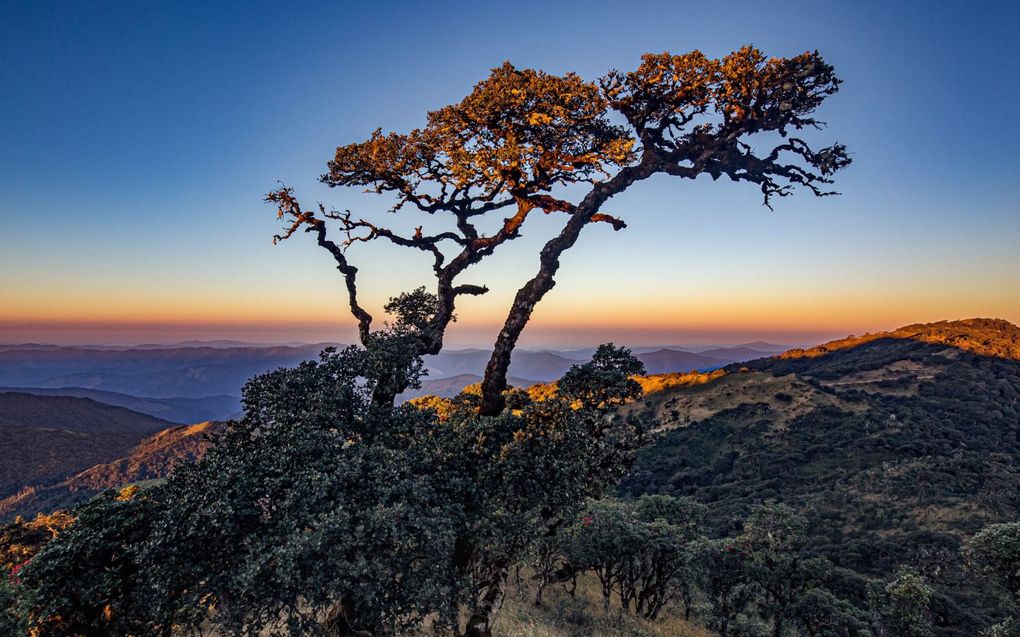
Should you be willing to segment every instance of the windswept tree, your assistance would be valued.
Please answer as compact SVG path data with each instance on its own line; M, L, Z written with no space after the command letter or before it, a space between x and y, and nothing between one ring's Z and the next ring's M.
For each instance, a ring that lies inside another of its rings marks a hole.
M486 294L486 285L460 281L470 268L518 236L534 211L563 216L563 226L541 249L537 272L516 293L485 371L479 413L490 416L502 412L510 356L537 303L553 288L563 253L575 244L585 226L603 222L620 231L627 223L605 209L609 199L657 173L693 180L703 175L756 185L767 206L800 186L819 196L829 195L834 173L851 163L842 143L815 149L797 132L822 126L813 114L826 98L837 92L841 80L816 51L787 58L767 57L755 47L748 46L716 60L700 52L647 54L634 72L613 71L593 82L571 73L559 76L504 63L459 103L428 113L426 126L407 133L373 133L366 141L340 146L320 180L331 187L354 187L393 197L393 211L415 210L425 217L413 233L403 234L351 212L302 205L291 188L283 187L266 195L286 224L276 241L307 231L330 253L344 279L350 308L365 346L373 339L372 317L358 297L357 268L348 258L348 247L378 240L426 253L432 260L437 305L414 340L419 355L439 353L459 296ZM376 401L392 401L401 381L382 383ZM503 221L493 233L481 230L493 216ZM431 224L445 228L435 233L425 228Z

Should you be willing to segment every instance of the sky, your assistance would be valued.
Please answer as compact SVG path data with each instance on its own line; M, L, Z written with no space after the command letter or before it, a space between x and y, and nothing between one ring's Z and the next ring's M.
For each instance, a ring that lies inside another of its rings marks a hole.
M316 181L337 146L366 139L376 127L402 132L423 125L426 112L458 101L501 62L595 79L611 69L632 70L645 52L700 50L717 57L751 42L769 55L788 56L817 48L845 82L817 113L829 125L818 139L847 143L855 163L837 177L840 197L815 198L803 191L764 209L755 185L656 177L613 199L606 209L629 223L621 233L596 223L564 257L556 288L540 303L522 340L525 346L581 346L609 340L633 345L732 343L759 339L799 345L921 322L982 316L1020 322L1020 118L1015 114L1020 95L1020 4L1013 2L539 2L374 2L356 3L60 2L0 0L0 342L129 343L224 338L269 342L353 340L353 324L332 259L306 235L272 246L280 222L262 197L282 180L303 198L387 221L389 199L328 188ZM523 235L463 279L492 289L484 298L462 298L448 343L463 346L492 343L515 290L537 271L537 250L558 228L553 218L530 221ZM429 263L396 247L358 245L350 250L367 306L378 316L387 297L429 282ZM411 213L396 224L421 224Z

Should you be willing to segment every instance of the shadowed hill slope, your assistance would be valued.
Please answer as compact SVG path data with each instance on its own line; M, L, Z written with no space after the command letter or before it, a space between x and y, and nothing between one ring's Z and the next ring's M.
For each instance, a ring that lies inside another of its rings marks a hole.
M230 419L239 415L241 408L240 399L234 396L225 395L196 398L179 397L167 398L148 398L113 392L76 387L56 388L0 388L0 392L7 392L31 394L43 396L70 396L91 399L104 404L126 408L141 413L179 424L187 424L212 420L217 421Z
M122 408L106 405L89 399L59 396L39 396L16 393L0 393L0 448L5 450L0 466L0 497L5 497L26 485L50 483L97 464L110 461L124 455L148 435L171 426L169 422Z
M208 436L221 430L223 425L207 422L189 426L171 427L144 439L126 455L111 462L96 465L54 484L27 488L12 496L0 500L0 520L12 518L18 515L29 516L41 511L46 512L62 509L68 509L90 498L105 489L118 488L131 483L164 478L181 463L192 462L201 457L210 444Z

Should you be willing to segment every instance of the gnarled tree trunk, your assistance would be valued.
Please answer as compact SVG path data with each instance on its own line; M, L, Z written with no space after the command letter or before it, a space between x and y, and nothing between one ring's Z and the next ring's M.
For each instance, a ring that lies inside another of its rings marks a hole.
M554 276L560 267L560 256L575 243L585 225L598 220L600 207L612 196L624 190L636 181L647 178L653 174L654 158L653 153L646 153L641 163L624 169L609 181L596 185L578 206L570 212L571 217L559 234L545 244L540 254L540 267L538 273L520 289L516 295L504 325L497 338L492 355L486 367L481 387L482 403L479 411L483 415L494 416L501 413L505 405L503 394L507 387L507 375L513 350L536 305L555 284Z

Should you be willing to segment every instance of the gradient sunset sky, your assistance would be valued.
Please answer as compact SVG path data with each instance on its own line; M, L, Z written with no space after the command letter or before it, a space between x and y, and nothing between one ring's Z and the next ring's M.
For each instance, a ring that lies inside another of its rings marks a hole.
M128 343L227 338L268 342L353 340L353 325L332 260L305 235L273 247L278 221L262 197L282 179L309 204L316 200L366 216L385 214L389 199L323 187L316 180L337 145L362 140L376 128L400 131L423 125L425 112L457 101L502 61L594 79L611 69L632 70L644 52L700 50L717 57L752 42L768 55L792 55L817 48L846 83L818 112L829 125L822 138L848 144L855 163L837 178L842 196L817 199L804 192L778 201L769 213L754 185L655 178L614 199L609 209L630 224L618 234L602 223L586 229L524 335L525 346L586 345L612 339L629 345L729 343L762 339L795 345L926 321L983 316L1020 323L1020 2L724 2L358 3L58 2L0 1L0 233L0 342ZM563 220L530 220L522 239L509 244L464 281L487 284L493 290L483 298L462 298L451 345L491 344L513 292L537 269L537 250ZM382 244L351 248L367 303L375 311L391 295L431 281L426 259Z

